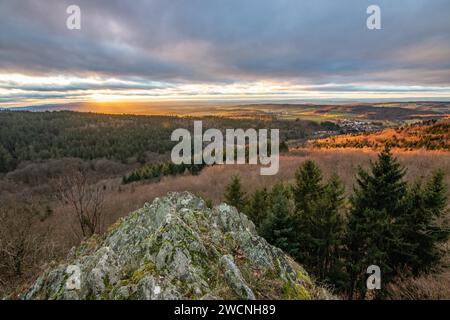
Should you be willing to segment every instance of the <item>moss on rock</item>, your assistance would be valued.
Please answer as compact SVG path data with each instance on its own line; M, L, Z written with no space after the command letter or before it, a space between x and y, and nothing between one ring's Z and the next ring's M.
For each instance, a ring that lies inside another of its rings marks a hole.
M210 297L233 299L310 299L321 298L326 291L316 286L303 269L279 249L270 245L262 238L258 236L252 222L234 208L225 204L211 208L201 199L187 192L181 193L169 193L166 197L158 198L114 224L103 237L94 237L72 250L65 263L59 266L54 266L43 274L23 296L24 299L202 299ZM67 271L70 266L79 268L79 288L67 287L68 275Z

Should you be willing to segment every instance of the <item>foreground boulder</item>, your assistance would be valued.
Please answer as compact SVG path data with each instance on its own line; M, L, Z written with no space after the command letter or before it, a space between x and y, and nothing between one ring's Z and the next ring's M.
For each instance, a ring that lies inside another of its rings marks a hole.
M70 253L66 263L49 268L21 298L26 299L323 299L331 297L326 291L314 285L305 271L281 250L268 244L265 240L257 235L254 225L245 215L238 213L234 207L222 204L212 209L208 208L203 200L189 193L170 193L162 198L158 198L116 223L103 238L92 238Z

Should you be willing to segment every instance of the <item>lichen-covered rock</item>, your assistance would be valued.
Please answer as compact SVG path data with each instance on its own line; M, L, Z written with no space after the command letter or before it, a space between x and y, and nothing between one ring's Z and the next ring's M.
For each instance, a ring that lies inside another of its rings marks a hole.
M158 198L116 223L104 237L90 239L70 252L67 263L48 269L21 298L26 299L245 299L319 299L331 297L325 290L314 285L304 270L279 249L270 245L256 233L253 223L246 216L224 203L210 210L203 200L187 192L182 193L170 193L162 198Z
M227 283L234 291L240 298L248 300L254 300L255 296L251 289L248 286L243 278L239 269L235 264L232 255L225 255L220 258L221 266L224 271L224 277Z

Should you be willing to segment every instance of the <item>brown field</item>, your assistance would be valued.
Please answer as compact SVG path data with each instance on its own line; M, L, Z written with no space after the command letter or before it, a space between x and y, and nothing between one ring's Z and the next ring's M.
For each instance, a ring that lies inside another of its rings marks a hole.
M106 197L106 215L104 224L106 228L118 219L143 206L144 202L150 202L156 197L162 196L171 191L189 191L211 200L216 204L222 201L225 188L233 175L239 175L242 179L243 186L247 192L251 192L258 188L269 187L280 181L292 183L295 171L304 160L309 159L316 161L322 170L325 178L329 177L334 173L338 174L344 183L347 193L351 193L355 180L355 176L358 166L367 167L371 160L376 160L377 152L371 150L351 149L327 150L305 149L292 150L288 155L280 156L280 169L278 174L274 176L260 176L259 167L250 165L226 165L207 167L197 176L185 175L186 176L164 177L160 182L139 182L127 185L120 185L120 179L107 180L103 182L109 187ZM425 151L417 150L406 152L394 152L400 162L408 169L406 177L409 181L421 178L427 178L435 169L441 169L448 173L450 172L450 153L441 151ZM62 226L67 218L64 214L55 214L54 219L61 219ZM60 232L67 238L68 231L62 228ZM445 177L447 182L450 187L450 174ZM66 212L65 208L56 208L60 212Z

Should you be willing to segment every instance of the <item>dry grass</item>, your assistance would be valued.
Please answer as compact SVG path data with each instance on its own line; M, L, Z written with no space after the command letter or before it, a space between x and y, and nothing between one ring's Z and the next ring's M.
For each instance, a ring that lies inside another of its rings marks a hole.
M352 191L358 166L367 167L371 160L376 160L377 152L359 149L355 150L342 149L334 150L310 149L297 149L284 156L280 156L280 170L276 176L260 176L259 166L247 165L226 165L207 167L197 176L185 175L186 176L164 177L160 182L139 182L127 185L121 185L121 179L113 179L102 181L107 187L104 206L105 214L103 230L120 218L141 207L147 202L151 202L154 198L162 196L171 191L189 191L211 200L216 204L223 201L223 195L226 187L233 175L240 175L245 191L252 192L259 188L272 186L280 181L292 184L295 171L301 163L308 159L316 161L322 170L325 179L335 173L340 176L349 195ZM406 177L409 181L422 177L426 178L434 170L439 168L447 172L446 182L450 187L450 153L434 151L413 151L395 153L401 163L408 168ZM73 218L69 209L55 204L54 213L47 223L55 226L56 237L69 246L74 245L79 241L76 236L77 230L73 230L73 223L69 223Z
M188 190L216 203L222 201L225 188L233 175L239 175L246 191L251 192L258 188L269 187L280 181L292 182L296 170L303 161L310 159L316 161L322 170L326 179L335 173L339 175L345 184L347 192L350 193L355 182L355 174L358 166L367 167L371 160L376 160L377 152L366 150L320 150L298 149L280 158L280 169L278 174L274 176L260 176L259 167L248 165L226 165L209 167L205 169L197 176L190 176L164 177L160 182L148 182L117 186L118 180L110 181L109 185L112 190L107 196L106 200L109 223L137 208L141 207L145 203L165 194L170 191L183 191ZM411 152L400 152L395 154L403 165L408 168L406 179L413 180L421 177L425 178L438 168L450 173L450 153L429 151L413 151ZM446 182L450 187L450 174L446 178Z
M396 300L433 300L450 299L450 270L439 273L426 275L411 279L405 279L389 286L390 298Z

